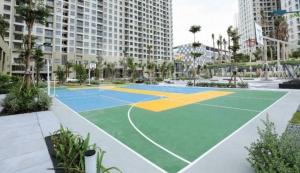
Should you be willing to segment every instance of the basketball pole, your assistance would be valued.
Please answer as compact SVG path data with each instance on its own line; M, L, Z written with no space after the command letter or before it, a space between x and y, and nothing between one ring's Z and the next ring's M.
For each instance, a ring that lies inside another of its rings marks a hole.
M90 76L91 70L90 71L91 67L90 65L89 68L89 84L88 84L90 87L91 83L91 74Z

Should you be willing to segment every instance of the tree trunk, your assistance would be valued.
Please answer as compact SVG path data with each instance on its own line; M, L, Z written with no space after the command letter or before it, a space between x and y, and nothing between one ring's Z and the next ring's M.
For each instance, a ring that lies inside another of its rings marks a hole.
M39 76L40 76L39 72L39 68L36 68L36 75L37 87L39 86Z
M28 40L27 51L25 48L25 65L26 69L25 73L26 89L29 89L31 85L31 75L30 62L31 56L32 34L32 24L27 24L28 31L28 35L27 42Z

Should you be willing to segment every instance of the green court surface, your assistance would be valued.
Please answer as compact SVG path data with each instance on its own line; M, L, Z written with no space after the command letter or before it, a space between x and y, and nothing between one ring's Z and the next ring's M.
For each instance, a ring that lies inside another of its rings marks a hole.
M244 90L237 90L222 90L233 92L233 94L208 100L169 110L160 112L153 112L138 108L131 105L123 105L116 107L104 109L80 112L81 115L99 127L104 130L129 147L166 171L172 173L177 172L198 158L210 149L242 126L287 93L283 92ZM155 145L153 141L160 146ZM143 135L136 130L138 129Z

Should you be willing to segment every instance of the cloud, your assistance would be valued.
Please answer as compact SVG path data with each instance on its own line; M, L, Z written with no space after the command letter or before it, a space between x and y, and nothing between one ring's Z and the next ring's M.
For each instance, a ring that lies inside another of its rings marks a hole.
M212 45L211 33L214 33L217 38L220 33L223 37L227 37L226 31L229 25L234 25L234 16L237 12L238 7L237 0L173 0L173 16L174 46L182 44L189 43L193 41L193 35L188 31L191 25L201 25L202 27L201 32L197 34L197 40L207 45Z

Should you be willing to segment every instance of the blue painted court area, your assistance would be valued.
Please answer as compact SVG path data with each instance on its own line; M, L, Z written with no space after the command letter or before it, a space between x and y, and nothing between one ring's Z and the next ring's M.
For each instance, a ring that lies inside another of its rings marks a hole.
M72 108L74 110L78 112L83 112L95 110L99 110L107 108L117 107L119 106L126 105L143 101L152 100L158 99L159 97L147 95L120 92L107 90L95 89L85 89L75 90L63 89L59 89L57 90L56 91L56 97L65 104Z
M155 91L165 92L176 93L190 94L199 92L203 92L207 91L216 90L215 88L207 88L189 87L177 87L167 86L151 85L147 85L141 84L139 85L130 85L125 87L125 88L136 89L146 90Z

